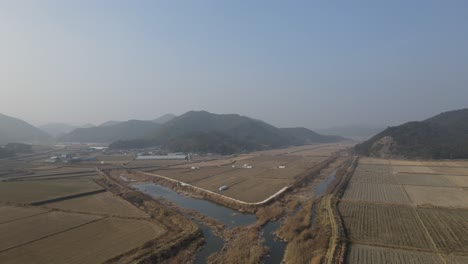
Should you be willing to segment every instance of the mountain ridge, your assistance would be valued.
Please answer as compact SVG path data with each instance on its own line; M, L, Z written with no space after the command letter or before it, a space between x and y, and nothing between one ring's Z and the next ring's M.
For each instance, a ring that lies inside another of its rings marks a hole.
M462 109L458 110L448 111L422 121L416 121L408 122L399 126L389 127L380 133L368 140L355 146L356 153L367 156L388 157L416 158L433 159L447 159L468 158L468 109Z

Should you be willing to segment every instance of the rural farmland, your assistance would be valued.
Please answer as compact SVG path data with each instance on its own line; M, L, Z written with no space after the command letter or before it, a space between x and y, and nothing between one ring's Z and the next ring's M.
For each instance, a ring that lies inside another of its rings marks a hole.
M466 163L450 161L444 162L395 160L368 158L361 158L345 190L342 198L338 205L338 210L346 231L346 237L350 244L350 248L347 254L347 263L408 263L465 263L468 258L468 191L464 182L468 171L468 167L462 167Z

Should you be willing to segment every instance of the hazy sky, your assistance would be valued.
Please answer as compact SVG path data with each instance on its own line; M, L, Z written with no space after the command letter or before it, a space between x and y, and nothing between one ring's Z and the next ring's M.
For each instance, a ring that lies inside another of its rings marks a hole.
M190 110L205 110L217 113L237 113L261 119L278 126L304 126L312 128L360 123L373 124L394 124L427 117L446 110L468 107L468 1L394 1L197 1L123 1L75 0L39 1L1 0L0 8L0 112L38 124L55 121L75 123L98 123L108 120L151 119L166 113L180 114Z

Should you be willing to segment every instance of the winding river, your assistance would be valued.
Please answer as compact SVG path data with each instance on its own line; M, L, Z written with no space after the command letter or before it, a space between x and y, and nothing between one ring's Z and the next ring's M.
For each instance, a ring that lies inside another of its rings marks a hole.
M193 209L203 214L219 221L229 228L254 224L256 221L256 217L254 214L242 213L215 203L206 200L193 198L182 195L171 189L163 186L152 183L136 183L131 185L138 190L147 194L155 198L164 198L182 208ZM281 225L280 221L271 221L262 228L261 232L265 241L265 245L270 249L265 259L265 264L279 264L283 259L286 243L276 237L275 232ZM204 236L206 243L200 251L198 252L194 263L197 264L206 263L207 257L212 254L217 252L222 249L224 242L222 238L214 235L210 229L202 223L196 222L199 226ZM314 198L323 194L326 190L328 186L335 177L336 171L332 171L325 180L318 185L314 194Z

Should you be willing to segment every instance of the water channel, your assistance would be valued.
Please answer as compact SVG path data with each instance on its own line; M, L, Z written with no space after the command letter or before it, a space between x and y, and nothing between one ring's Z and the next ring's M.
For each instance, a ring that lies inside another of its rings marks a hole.
M193 198L182 195L171 189L163 186L152 183L136 183L132 185L138 190L147 194L155 198L164 198L182 208L193 209L203 214L219 221L229 228L254 224L256 220L255 214L242 213L215 203L206 200ZM265 245L269 248L269 252L265 258L265 264L278 264L282 261L284 253L287 244L276 237L275 232L281 225L280 221L271 221L262 228L261 232L265 241ZM197 264L205 263L208 256L222 249L224 243L223 239L213 234L210 228L201 223L197 222L204 236L206 243L202 249L198 252L194 263ZM328 175L327 179L322 182L318 185L314 194L314 198L324 193L331 182L335 177L335 170Z

